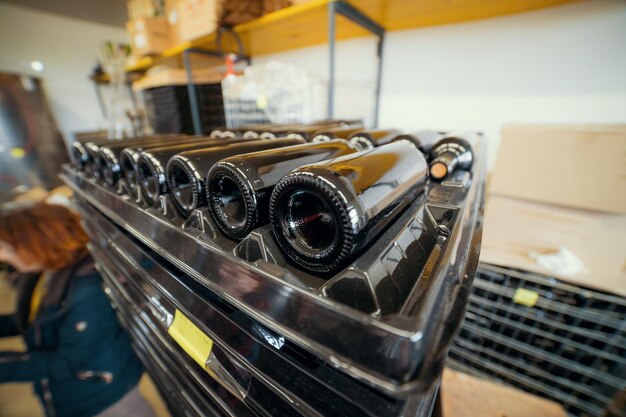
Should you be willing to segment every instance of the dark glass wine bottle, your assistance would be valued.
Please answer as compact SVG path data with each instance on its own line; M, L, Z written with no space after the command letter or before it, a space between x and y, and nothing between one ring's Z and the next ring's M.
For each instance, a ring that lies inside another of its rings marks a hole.
M96 162L97 169L99 170L102 178L107 185L111 187L115 186L122 173L120 161L121 152L127 148L140 150L148 146L163 146L183 143L199 139L197 137L182 135L164 135L162 136L154 136L142 138L143 140L134 142L131 146L123 141L117 142L100 146Z
M210 132L209 137L213 139L223 139L240 137L241 135L238 131L237 129L231 129L227 127L220 127L214 129Z
M137 161L139 156L142 151L158 147L169 146L164 144L158 145L151 145L139 146L127 146L121 151L118 159L121 171L121 174L132 191L136 190L138 186L137 171ZM205 142L212 139L201 136L190 136L186 135L176 140L176 144L184 144L198 142Z
M311 142L316 135L321 131L326 131L339 127L343 129L347 127L342 124L338 126L337 123L339 122L335 122L328 124L324 124L306 125L290 131L287 135L288 138L298 138L303 140L307 142Z
M306 270L324 274L332 273L345 266L362 250L384 230L411 201L423 191L428 177L428 166L424 155L413 145L405 141L399 141L369 150L296 169L281 180L275 187L270 200L270 220L278 243L289 259Z
M224 139L211 139L205 136L203 140L183 144L145 149L140 152L136 164L136 175L137 183L145 199L155 205L159 202L159 197L164 194L167 194L168 190L166 175L166 166L170 158L179 153L192 150L224 145ZM243 139L231 139L228 143L248 141Z
M315 134L312 140L314 142L318 142L329 141L335 139L347 139L353 134L360 131L364 130L363 126L359 124L354 125L342 126L322 130Z
M318 130L331 128L332 127L345 126L349 125L351 121L341 120L334 120L323 120L308 124L303 124L281 125L263 130L260 134L260 138L269 139L274 139L280 137L285 137L291 133L295 135L302 131L303 135L311 134L306 131L311 128L313 128ZM306 138L302 137L305 141L309 141ZM312 133L315 133L315 129Z
M267 124L252 124L237 128L241 133L242 137L250 139L259 139L262 133L285 126L292 126L289 124L265 123Z
M99 180L101 176L96 163L99 153L99 144L92 142L88 142L83 145L87 153L86 160L84 167L84 172L90 177L94 177Z
M426 154L432 147L435 143L443 137L443 133L433 130L426 129L411 133L399 134L393 138L392 142L403 140L407 140L412 143L421 151Z
M96 135L92 136L88 135L85 139L77 140L72 143L71 148L71 158L73 163L76 168L83 170L89 161L90 156L85 145L90 142L96 146L110 142L110 141L106 136Z
M176 205L182 215L186 217L195 209L206 205L205 184L205 178L208 172L214 164L223 159L232 156L276 148L303 144L300 139L283 139L267 140L261 139L235 143L203 149L193 150L180 153L170 159L167 165L167 178L170 191Z
M433 145L430 151L430 175L432 179L440 181L452 174L456 170L469 170L474 160L472 146L470 142L472 133L463 134L455 134L453 133L446 136Z
M304 125L298 124L292 124L290 125L281 125L276 127L272 127L264 129L259 132L259 137L262 139L273 139L285 137L288 133L299 128Z
M97 179L102 179L102 172L99 165L100 157L100 146L124 144L128 146L145 141L146 137L134 137L132 138L99 140L89 141L84 144L85 149L87 152L87 158L85 163L84 170L89 176L93 176Z
M249 124L237 127L231 129L242 135L248 132L255 132L257 136L264 131L270 129L277 128L283 126L291 126L293 123L271 123L257 123Z
M362 150L372 149L372 148L386 144L392 141L394 137L401 133L398 129L369 129L367 130L363 130L356 132L350 136L349 141Z
M221 230L228 236L234 239L242 239L254 229L269 222L269 201L273 188L281 179L295 168L358 152L348 141L339 139L327 142L311 143L279 149L256 152L228 158L220 161L212 167L206 178L207 198L211 213Z

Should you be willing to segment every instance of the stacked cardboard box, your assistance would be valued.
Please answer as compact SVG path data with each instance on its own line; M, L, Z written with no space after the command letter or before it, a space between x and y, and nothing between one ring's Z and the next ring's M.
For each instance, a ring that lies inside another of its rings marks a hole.
M214 0L165 0L161 8L155 7L152 3L145 0L132 0L128 2L129 20L127 27L133 49L133 56L138 57L160 54L168 48L188 41L192 41L215 32L218 26L234 26L257 18L265 14L279 10L292 4L291 0L238 0L234 1Z
M132 50L132 55L139 57L160 54L166 49L170 47L171 43L169 29L166 19L163 17L156 17L148 18L144 17L139 19L129 21L127 24L127 31L130 37Z
M502 130L502 141L486 207L485 224L481 261L497 265L522 269L549 275L581 285L599 289L626 296L626 134L626 125L601 126L509 125Z

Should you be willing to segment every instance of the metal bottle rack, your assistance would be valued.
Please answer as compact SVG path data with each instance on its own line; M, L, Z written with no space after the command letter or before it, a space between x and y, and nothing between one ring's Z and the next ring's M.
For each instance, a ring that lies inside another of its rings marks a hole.
M477 265L482 227L484 168L481 154L471 172L458 172L443 183L429 183L427 190L351 265L328 280L305 273L288 263L276 245L270 226L261 226L237 244L220 233L205 209L197 209L188 220L179 218L168 195L162 196L159 207L149 206L138 193L133 196L123 180L115 191L65 165L62 178L75 192L77 204L84 216L84 226L91 239L90 249L105 279L105 288L148 371L152 374L174 415L365 416L430 416L449 344L460 325ZM213 344L203 368L194 362L169 332L177 314L185 317Z

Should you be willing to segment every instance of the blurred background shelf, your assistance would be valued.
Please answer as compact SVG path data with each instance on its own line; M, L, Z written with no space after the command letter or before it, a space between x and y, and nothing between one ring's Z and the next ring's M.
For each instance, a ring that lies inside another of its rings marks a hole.
M380 25L386 30L391 31L469 21L524 12L571 2L575 0L522 0L518 1L496 0L485 1L465 0L450 1L446 0L423 1L403 0L352 0L349 4ZM233 29L240 37L247 55L256 56L302 48L327 43L329 38L328 24L330 8L345 2L334 0L313 0L308 2L288 7L243 24L237 25ZM194 49L216 50L217 32L190 41L181 43L166 50L160 55L142 58L125 68L128 72L144 71L168 58L179 57L185 50ZM336 19L335 30L336 40L343 40L367 36L371 32L338 14ZM232 52L236 50L235 42L224 39L224 51Z

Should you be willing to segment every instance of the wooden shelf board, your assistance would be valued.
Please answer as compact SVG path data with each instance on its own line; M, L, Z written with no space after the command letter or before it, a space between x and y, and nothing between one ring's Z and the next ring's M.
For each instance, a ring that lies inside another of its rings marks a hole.
M463 22L526 12L573 2L578 0L430 0L426 1L410 0L348 0L358 9L389 31L400 30L447 24Z
M406 0L350 0L351 4L390 31L462 22L524 12L576 1L572 0L433 0L426 1ZM306 3L285 8L249 22L235 26L234 30L239 34L247 55L254 56L285 51L323 44L327 42L328 5L332 0L312 0ZM216 50L216 34L212 33L194 40L182 43L165 51L159 57L144 57L131 66L127 66L127 71L143 71L159 63L162 59L179 56L184 50L192 48ZM341 15L337 15L336 33L338 41L371 35L370 33ZM224 37L224 50L232 52L236 51L235 42Z

